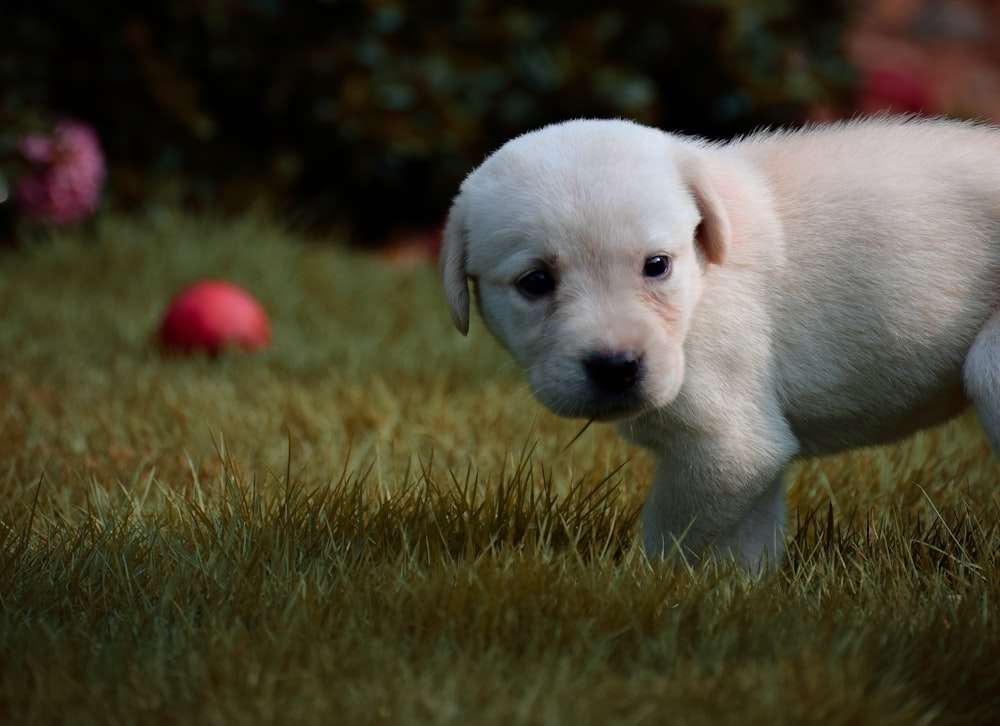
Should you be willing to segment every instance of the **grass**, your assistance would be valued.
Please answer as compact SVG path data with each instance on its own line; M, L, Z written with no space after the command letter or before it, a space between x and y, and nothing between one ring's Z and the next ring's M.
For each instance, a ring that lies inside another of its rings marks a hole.
M307 241L254 214L227 223L163 212L142 218L105 217L93 233L65 233L0 253L0 720L9 723L404 723L507 724L780 723L879 724L996 723L1000 716L1000 473L971 415L900 444L796 465L789 474L790 553L781 570L748 582L726 567L673 568L646 563L636 542L636 514L650 476L650 460L605 428L593 426L568 448L580 424L555 419L533 402L519 373L478 324L468 340L452 331L433 270L391 271L373 257ZM271 312L276 337L268 353L209 360L162 358L152 337L165 302L179 287L201 276L223 276L251 289Z

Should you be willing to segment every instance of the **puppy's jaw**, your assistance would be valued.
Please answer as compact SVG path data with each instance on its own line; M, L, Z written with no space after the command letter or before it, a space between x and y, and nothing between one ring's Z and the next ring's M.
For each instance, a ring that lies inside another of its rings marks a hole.
M551 401L540 389L534 389L535 396L553 413L564 418L593 420L604 423L619 422L639 416L652 410L656 407L639 397L613 397L594 395L596 396L567 398L558 394Z
M557 387L547 384L532 385L533 392L538 400L553 413L564 418L583 419L591 419L601 422L613 422L627 420L666 406L676 397L676 393L658 400L654 399L640 391L627 395L610 395L596 392L591 388L584 388L574 392L566 386Z
M527 370L533 393L540 402L555 414L563 417L593 419L604 422L625 420L670 404L678 395L683 378L683 352L679 348L654 346L629 355L641 360L641 370L635 375L635 381L612 385L595 377L592 367L593 352L565 356L563 351L550 349L540 361L531 362L521 361ZM600 353L602 357L610 354Z

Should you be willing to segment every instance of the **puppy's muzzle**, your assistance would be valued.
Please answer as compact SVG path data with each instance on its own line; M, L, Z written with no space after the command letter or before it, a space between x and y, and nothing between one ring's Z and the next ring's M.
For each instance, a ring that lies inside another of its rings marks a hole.
M641 355L619 352L617 353L600 353L591 355L583 360L583 366L589 381L600 394L613 397L630 396L640 384L644 375L645 367Z

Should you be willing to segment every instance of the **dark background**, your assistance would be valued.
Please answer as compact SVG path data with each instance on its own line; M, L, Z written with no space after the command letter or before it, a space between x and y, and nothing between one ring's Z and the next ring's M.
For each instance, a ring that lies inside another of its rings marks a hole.
M162 201L232 213L262 202L308 229L347 225L358 242L380 241L400 227L436 225L463 175L508 137L553 121L578 116L621 116L684 132L723 138L767 125L796 123L822 108L842 109L850 105L860 75L844 56L851 0L676 0L669 2L622 0L613 4L558 0L531 3L452 0L342 2L335 0L167 0L148 4L107 0L84 3L37 0L6 5L0 25L0 131L20 133L61 115L84 119L96 128L109 161L108 200L113 208L131 209Z

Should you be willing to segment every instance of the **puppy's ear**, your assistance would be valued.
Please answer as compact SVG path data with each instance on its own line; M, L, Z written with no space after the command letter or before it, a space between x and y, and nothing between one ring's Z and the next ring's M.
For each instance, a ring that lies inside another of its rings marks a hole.
M468 334L470 318L470 299L466 268L468 237L465 221L463 200L460 193L453 202L444 230L439 258L439 264L445 295L455 327L464 335Z
M689 158L684 169L685 179L693 195L701 216L701 220L696 230L696 241L707 261L716 264L722 264L728 250L731 238L731 226L727 211L706 166L698 158Z

